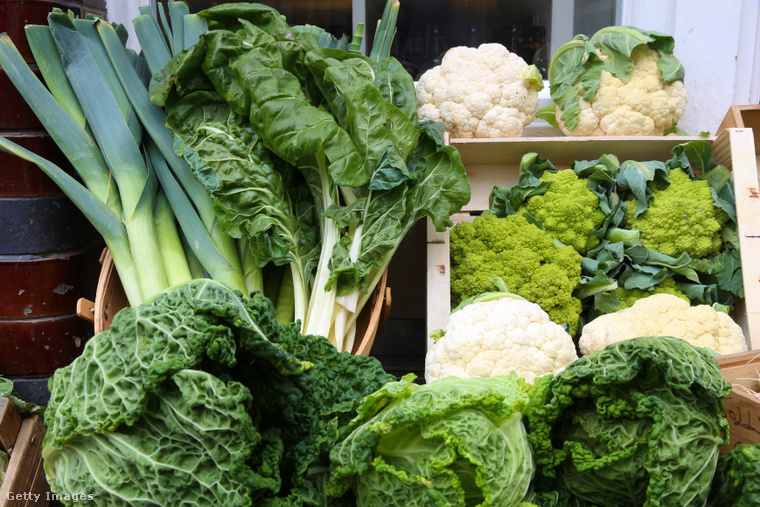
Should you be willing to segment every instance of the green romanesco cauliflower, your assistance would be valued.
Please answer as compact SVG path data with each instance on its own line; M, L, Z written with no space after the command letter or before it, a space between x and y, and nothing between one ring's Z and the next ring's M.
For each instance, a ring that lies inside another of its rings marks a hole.
M516 211L520 213L529 213L538 219L546 230L557 240L576 249L582 256L600 243L599 237L591 235L592 231L602 226L606 216L599 206L599 197L587 187L585 178L581 178L570 168L555 172L545 171L540 179L552 182L544 194L532 196Z
M704 258L718 251L722 246L721 232L729 217L726 212L714 205L714 201L709 183L704 180L694 180L679 167L669 172L670 185L662 190L653 186L653 194L646 211L635 218L636 200L629 201L623 224L627 228L641 230L641 242L648 249L657 251L676 258L686 251L692 259Z
M657 284L649 290L635 288L631 289L626 289L620 286L616 290L616 296L621 305L619 309L623 309L631 307L637 300L656 294L664 293L674 295L690 303L689 298L681 289L676 281L672 278L666 278Z
M457 306L462 300L495 289L488 277L500 277L511 291L540 306L555 323L568 326L568 331L572 336L577 331L582 302L572 295L581 280L581 256L570 246L558 246L550 235L519 214L500 218L491 214L485 214L475 218L472 223L461 223L452 228L450 238L452 307Z

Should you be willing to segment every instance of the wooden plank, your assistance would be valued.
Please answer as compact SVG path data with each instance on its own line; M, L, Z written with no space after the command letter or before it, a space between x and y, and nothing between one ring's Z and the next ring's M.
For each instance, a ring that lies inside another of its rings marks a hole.
M22 419L12 402L7 398L0 398L0 447L6 451L12 448L15 444L17 436L21 427Z
M47 496L45 491L36 491L32 489L36 482L38 470L42 467L41 445L45 434L45 428L42 420L39 416L35 415L23 420L15 445L11 453L7 471L0 488L0 507L19 507L33 504L26 504L31 499L38 502Z
M427 223L427 305L426 319L428 348L433 344L429 334L434 330L445 328L450 310L450 277L449 236L448 231L438 232L428 216Z
M37 470L37 472L33 482L31 491L34 492L35 496L30 498L25 505L28 507L45 507L49 505L52 498L52 495L43 466L40 466ZM38 497L35 495L41 495Z
M718 129L718 133L719 133L726 129L731 128L744 127L741 115L741 111L740 106L732 106L728 109L727 113Z
M749 337L750 349L760 349L760 263L748 262L750 253L760 251L760 194L758 182L758 170L753 129L738 128L725 130L714 143L714 153L717 160L732 169L736 198L737 219L740 243L740 251L744 253L742 265L745 299L745 308L743 314L736 319L745 331L745 335Z

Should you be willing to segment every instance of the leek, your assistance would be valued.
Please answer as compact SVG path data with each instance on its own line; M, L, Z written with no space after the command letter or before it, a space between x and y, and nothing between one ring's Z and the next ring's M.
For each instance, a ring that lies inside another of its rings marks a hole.
M47 18L53 37L61 55L65 71L81 105L94 136L115 179L119 189L123 211L123 221L126 227L133 259L136 264L143 300L166 288L168 284L163 266L152 216L157 188L153 177L149 173L134 135L134 128L129 121L130 113L126 111L126 118L114 111L123 112L92 54L71 19L64 14L53 12Z

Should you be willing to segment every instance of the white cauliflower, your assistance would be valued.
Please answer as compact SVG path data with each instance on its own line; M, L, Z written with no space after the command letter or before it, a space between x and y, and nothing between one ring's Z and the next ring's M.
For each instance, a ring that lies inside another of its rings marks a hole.
M551 321L547 313L538 305L523 299L507 297L488 301L482 301L469 304L451 314L444 334L436 340L427 352L425 368L425 380L429 382L449 376L464 378L478 378L505 375L513 371L531 383L538 376L558 373L577 358L575 346L571 337L561 326Z
M464 138L518 137L522 135L523 128L533 120L538 107L538 92L544 84L536 67L528 64L520 57L499 43L485 43L476 48L461 46L450 48L444 56L440 65L425 72L420 78L416 86L419 105L418 116L420 121L429 120L444 122L451 137Z
M609 26L599 30L590 39L581 33L558 48L552 58L549 68L549 80L551 84L551 96L556 104L556 118L559 128L568 136L659 136L675 125L684 113L688 97L684 85L685 70L673 53L674 45L673 37L660 33L627 26Z
M556 118L560 129L568 136L656 136L663 135L665 130L676 124L684 112L687 102L687 93L681 80L665 83L660 77L658 65L659 53L645 45L640 45L631 54L634 64L630 79L627 84L607 71L602 71L596 95L590 102L582 99L585 89L581 86L578 93L579 108L578 124L571 132L561 119L562 111L557 107ZM608 57L599 53L603 60Z
M632 338L652 336L669 336L682 339L695 346L707 348L719 354L729 354L748 351L747 341L741 328L730 316L707 305L690 306L689 302L672 294L660 293L637 300L631 307L608 314L599 316L584 326L579 341L579 348L582 355L588 355L612 343Z

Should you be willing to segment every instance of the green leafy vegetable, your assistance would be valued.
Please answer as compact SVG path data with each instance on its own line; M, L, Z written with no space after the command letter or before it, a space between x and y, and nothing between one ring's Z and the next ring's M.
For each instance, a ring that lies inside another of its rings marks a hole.
M355 491L358 506L398 506L419 505L442 506L497 506L516 505L528 494L534 470L532 452L528 443L522 414L530 399L532 387L513 373L508 376L477 379L444 378L422 386L413 383L414 375L408 375L398 382L391 383L364 399L357 416L351 423L351 434L331 451L332 473L327 492L339 496L350 488Z
M749 507L760 503L760 444L754 444L746 443L731 449L726 455L719 457L718 466L707 503L708 506L731 505L735 507Z
M403 238L422 217L429 216L438 231L452 225L449 217L470 199L470 186L456 148L444 145L441 125L417 122L417 103L413 80L385 46L366 57L310 28L291 28L275 9L258 4L231 4L213 7L199 13L212 27L196 44L172 59L151 81L152 102L170 107L169 126L175 133L175 151L191 164L198 180L215 196L220 225L233 236L247 239L259 266L289 264L292 277L295 320L300 320L305 333L328 337L340 350L351 350L355 321ZM388 1L381 25L383 34L393 37L398 2Z
M295 323L278 325L271 302L258 292L249 300L213 280L196 280L159 294L153 301L120 310L110 329L89 340L81 356L68 366L57 370L50 382L51 398L44 418L48 429L42 446L46 472L53 491L62 495L89 493L102 505L134 505L143 503L217 505L277 505L287 499L288 505L323 505L325 495L317 485L325 479L329 450L346 432L345 425L352 419L361 399L392 379L374 359L339 353L325 338L302 335Z
M618 342L574 362L552 379L547 391L545 404L536 404L529 414L530 440L535 451L539 477L536 488L540 491L562 491L581 501L602 505L620 505L669 506L702 505L707 500L720 449L728 440L728 424L724 416L723 398L731 392L731 385L724 379L713 353L672 337L644 337Z

